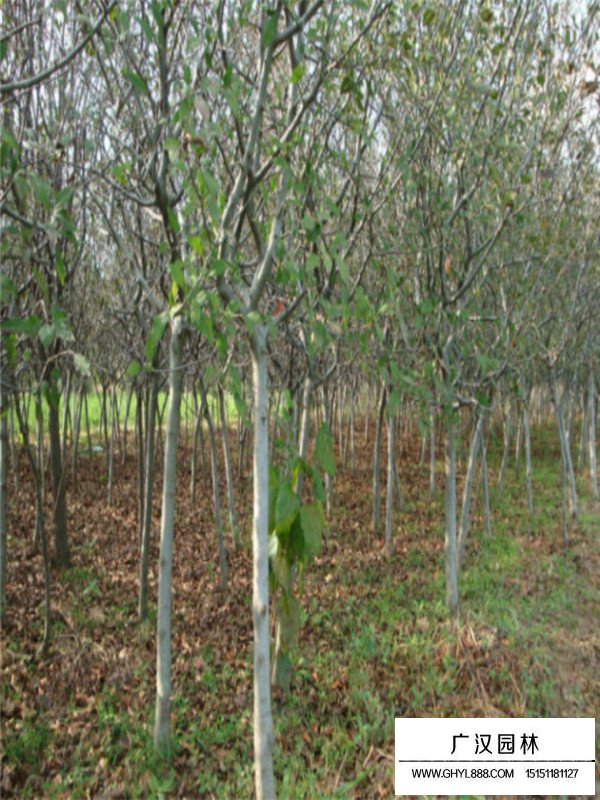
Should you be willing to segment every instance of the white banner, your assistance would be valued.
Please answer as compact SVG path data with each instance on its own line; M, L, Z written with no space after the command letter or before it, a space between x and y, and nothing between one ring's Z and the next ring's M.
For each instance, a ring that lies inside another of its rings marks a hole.
M591 718L468 718L446 719L422 718L395 719L395 795L595 795L595 720Z

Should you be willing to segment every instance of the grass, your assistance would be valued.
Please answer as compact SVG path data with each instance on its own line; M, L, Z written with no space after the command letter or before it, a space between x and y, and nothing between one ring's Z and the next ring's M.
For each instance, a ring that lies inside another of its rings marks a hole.
M600 518L599 510L585 498L586 486L582 481L582 510L571 553L563 554L560 531L560 486L556 460L543 432L536 444L533 479L536 512L530 517L526 507L523 473L518 483L509 469L502 501L495 500L493 537L485 538L479 505L475 502L465 567L460 578L461 620L450 625L445 614L441 492L426 503L426 469L419 484L407 487L407 505L398 517L395 555L390 559L379 554L380 543L363 528L351 533L347 523L354 513L367 520L368 502L356 510L357 487L342 469L336 481L338 503L330 540L321 559L310 569L303 603L301 645L296 655L292 694L285 700L274 694L275 768L280 800L392 796L393 716L532 716L591 715L593 661L586 667L576 660L578 639L584 639L598 596L584 567ZM101 692L89 699L92 720L83 734L77 726L82 712L75 694L69 703L65 729L55 729L42 712L27 716L4 737L5 760L19 769L39 774L54 751L64 754L59 772L41 781L42 797L66 799L101 794L109 787L128 798L190 797L241 798L253 795L252 732L252 648L240 648L203 629L177 664L172 702L174 727L173 754L170 763L154 756L152 744L154 608L150 623L132 630L127 618L134 610L134 600L102 607L109 623L90 620L90 609L101 603L101 576L88 566L75 565L63 577L74 593L70 608L73 624L95 641L109 628L107 648L124 639L141 657L126 684L107 681ZM3 697L18 702L15 686L3 686ZM26 786L22 797L40 796ZM499 467L491 454L490 472Z
M102 415L102 391L100 386L87 393L87 407L92 438L93 443L103 443L104 433L101 427ZM193 394L188 391L183 393L181 404L181 425L193 427L196 417ZM116 394L118 412L117 418L122 431L126 414L127 392L119 389ZM137 404L137 396L132 393L128 417L128 431L134 432ZM167 390L161 390L158 396L158 408L162 418L163 428L166 422ZM237 411L233 396L226 395L227 416L230 423L237 420ZM82 409L80 435L81 452L86 452L82 444L87 441L85 404ZM27 418L30 431L36 431L36 421L34 404L30 402L27 408ZM69 404L70 419L74 421L77 412L78 398L71 393ZM216 397L209 394L208 401L214 421L219 419ZM110 436L111 406L111 397L108 391L106 399L108 418L107 428ZM42 405L42 413L45 429L47 426L47 405L44 401ZM60 397L59 416L62 425L64 410L64 397ZM17 436L18 424L15 413L11 410L11 421Z

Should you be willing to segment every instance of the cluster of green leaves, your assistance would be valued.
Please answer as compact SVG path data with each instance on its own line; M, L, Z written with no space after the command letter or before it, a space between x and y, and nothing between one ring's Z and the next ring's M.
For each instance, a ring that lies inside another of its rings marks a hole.
M269 555L271 592L275 599L276 613L287 638L282 644L286 652L291 651L296 644L300 626L300 605L293 592L294 574L297 570L301 582L304 569L320 552L326 525L324 510L325 493L320 470L332 476L335 471L332 433L324 423L319 429L316 437L314 454L316 466L312 466L299 457L295 458L289 471L271 465L269 480ZM304 502L296 490L301 472L312 487L312 502Z

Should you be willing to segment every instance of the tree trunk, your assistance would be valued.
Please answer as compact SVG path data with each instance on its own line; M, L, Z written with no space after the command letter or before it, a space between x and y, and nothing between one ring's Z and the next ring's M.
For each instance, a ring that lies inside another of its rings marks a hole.
M19 473L17 456L15 444L15 432L14 411L11 407L8 420L9 424L9 446L11 463L11 467L13 475L13 479L16 493L19 489Z
M18 398L15 397L15 409L18 419L25 451L34 476L36 503L36 530L39 524L39 535L42 545L42 555L44 586L44 631L42 644L40 652L42 656L46 656L50 645L51 629L51 601L50 570L48 544L45 525L43 502L43 458L36 461L30 445L28 431L18 403ZM38 420L38 426L43 429L42 400L38 393L36 400L36 416Z
M269 500L268 477L268 454L269 450L267 374L266 355L266 329L261 325L257 325L254 330L251 347L254 397L254 464L253 489L254 493L253 512L253 602L254 668L253 696L254 700L254 748L256 793L258 800L275 800L275 789L272 755L274 736L271 709L269 655L270 651L269 632L269 588L268 533Z
M393 504L393 500L395 488L395 417L388 413L387 418L388 448L387 459L387 478L386 501L385 540L385 545L387 553L391 555L392 551Z
M128 388L125 409L123 429L123 442L122 463L124 464L126 459L127 451L128 426L128 422L133 391L134 387L132 382Z
M531 445L530 426L528 406L525 403L523 410L523 427L525 447L526 475L526 485L528 509L529 513L533 513L532 476L531 451Z
M61 449L61 458L66 470L67 456L67 432L70 424L72 434L72 424L70 421L70 405L71 389L72 375L71 371L68 370L65 388L63 394L63 417L62 426Z
M435 489L436 465L436 435L435 426L436 422L435 417L435 410L433 407L430 412L430 480L429 482L430 494L434 495Z
M380 494L380 480L381 446L382 432L387 396L386 387L382 386L379 403L378 415L377 419L375 435L373 465L373 527L375 532L378 532L380 525L380 505L381 501Z
M154 730L154 748L156 753L170 755L171 636L172 565L173 549L173 531L175 510L176 488L177 449L180 420L180 408L182 389L182 319L176 316L171 323L171 339L169 353L169 380L168 411L164 465L161 521L157 621L157 681L155 723Z
M517 404L517 417L518 417L515 448L515 477L517 481L520 476L521 457L522 449L523 432L522 415Z
M593 371L590 367L588 382L588 438L589 454L590 476L593 497L597 500L599 496L597 469L596 446L596 421L595 398L595 383Z
M92 439L89 412L88 395L87 391L84 386L83 390L84 394L84 403L85 411L86 427L87 445L87 449L88 457L92 457Z
M326 515L327 519L329 519L331 515L333 499L333 476L325 472ZM323 418L330 431L331 429L331 420L332 418L330 405L328 401L328 394L324 385L323 387Z
M77 405L75 415L75 420L73 433L72 450L72 462L71 466L72 472L73 490L75 491L77 484L77 470L78 454L79 440L81 428L81 421L83 402L83 386L77 393Z
M504 443L502 459L498 477L497 492L497 499L500 500L502 496L504 478L509 459L513 409L512 403L504 417L503 428L503 443Z
M355 435L355 406L357 386L357 382L355 379L353 386L350 409L349 429L350 439L350 448L351 470L354 475L356 468Z
M107 472L108 472L109 439L108 428L108 412L106 400L107 392L107 385L103 384L102 386L101 405L100 433L103 434L105 456Z
M556 379L553 379L553 386L558 429L561 449L561 455L564 462L568 492L568 496L569 514L572 519L577 519L578 512L578 508L576 488L574 472L571 457L569 444L567 436L564 415L564 408L566 389L564 390L561 398L559 400Z
M0 625L3 625L6 619L6 588L7 566L6 562L7 556L7 532L8 528L7 507L7 469L9 442L8 431L8 419L9 409L6 390L0 386L1 397L0 402Z
M112 507L113 472L114 460L114 445L115 429L116 403L116 388L113 382L111 394L111 415L110 438L109 446L108 469L108 506Z
M445 461L445 564L446 586L446 603L449 615L454 619L458 617L459 610L456 520L456 474L454 421L451 416L448 420ZM450 415L454 414L450 410Z
M461 515L458 537L458 568L462 567L464 561L466 545L466 541L469 529L470 511L470 504L474 478L476 473L477 459L480 452L480 444L482 433L484 418L484 414L481 410L478 415L477 419L471 440L467 469L463 491Z
M64 568L68 566L70 561L66 518L66 484L61 455L60 428L58 403L48 402L48 422L50 445L51 471L53 495L55 547L56 563L59 568Z
M141 622L146 619L148 611L148 570L151 538L153 503L154 471L156 412L158 393L158 376L153 374L149 399L146 429L145 467L142 471L142 480L144 485L143 496L140 567L140 579L138 605L138 617Z
M224 393L222 387L219 385L219 399L220 421L222 432L223 450L226 478L229 520L234 549L239 548L239 533L237 528L237 524L235 506L235 494L229 440L229 435Z
M145 459L144 436L143 413L143 388L141 387L137 391L136 414L136 431L138 463L137 485L138 493L138 541L141 543L143 537L145 512ZM152 463L154 464L154 458Z
M291 629L292 621L290 615L277 618L275 649L272 677L273 684L277 686L285 693L289 693L292 671L291 655L285 645L294 639ZM302 408L298 450L300 459L307 461L310 428L310 412L314 384L309 374L307 374L304 381L302 400ZM284 591L289 598L293 595L295 575L293 565L289 572L289 583L283 587ZM304 472L299 470L294 489L302 501L303 492Z
M213 503L217 536L218 550L220 570L221 587L224 592L227 588L228 579L227 558L224 541L221 507L220 487L217 446L213 422L208 403L208 399L202 381L200 381L200 386L204 411L204 415L207 423L210 443L211 466L213 497Z
M486 445L484 432L482 433L481 442L481 467L482 493L484 516L484 529L487 537L490 538L492 534L492 527L490 505L490 501L489 486L487 468Z

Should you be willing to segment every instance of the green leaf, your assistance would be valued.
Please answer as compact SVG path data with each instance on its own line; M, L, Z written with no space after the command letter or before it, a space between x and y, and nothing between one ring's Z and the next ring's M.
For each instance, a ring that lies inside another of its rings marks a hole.
M42 324L41 319L36 315L25 318L11 318L5 319L2 323L2 331L5 333L22 333L31 336L35 336L39 331Z
M304 64L300 63L293 69L290 78L290 83L293 85L298 83L301 79L305 71L305 67Z
M151 327L146 344L146 354L148 366L152 363L159 343L163 336L167 324L168 316L164 311L163 313L154 317L152 322Z
M52 322L56 339L57 338L66 342L73 341L75 338L68 324L66 313L56 305L52 309Z
M141 364L136 360L132 360L125 371L125 375L132 378L136 377L140 373L141 369Z
M53 325L49 324L45 324L40 327L39 333L39 338L43 346L47 348L54 342L55 338L55 330Z
M57 249L55 256L56 272L61 286L64 286L65 280L65 267L63 258L61 252Z
M17 294L17 288L14 282L8 277L4 275L0 274L0 300L5 300L7 296L11 295L13 296Z
M270 553L270 564L275 580L276 585L287 591L287 589L290 585L291 581L291 565L283 553L276 552L272 557ZM277 536L272 536L269 538L277 543L277 550L279 541Z
M277 34L277 30L278 18L276 12L270 12L267 16L262 34L262 44L264 48L270 47L275 41Z
M292 650L297 644L300 629L301 609L300 605L297 599L291 594L282 594L277 597L275 607L277 619L280 623L280 632L282 649L284 652Z
M333 444L333 438L330 430L327 424L323 423L318 430L315 443L315 458L320 468L329 475L335 475L335 460Z
M80 353L76 353L74 356L74 361L75 367L81 374L86 376L90 376L91 372L89 363L87 359Z
M204 249L201 236L196 235L192 235L188 237L188 242L191 249L200 256L204 256Z
M132 85L136 92L143 94L148 94L148 89L145 80L141 76L134 72L128 69L123 69L122 74Z
M426 26L431 25L434 21L436 16L436 12L434 8L430 7L425 10L423 17L423 21Z
M343 78L341 83L340 90L341 94L349 93L353 91L355 84L354 76L350 73L346 73Z
M279 533L288 532L297 516L300 508L300 500L297 494L293 491L289 482L285 481L280 484L275 506L275 531Z
M481 7L479 14L482 21L487 24L493 20L493 14L492 10L489 6L485 5Z
M319 554L322 544L322 537L324 529L324 519L322 510L319 503L310 505L304 505L300 510L300 520L305 544L307 560L311 560Z

